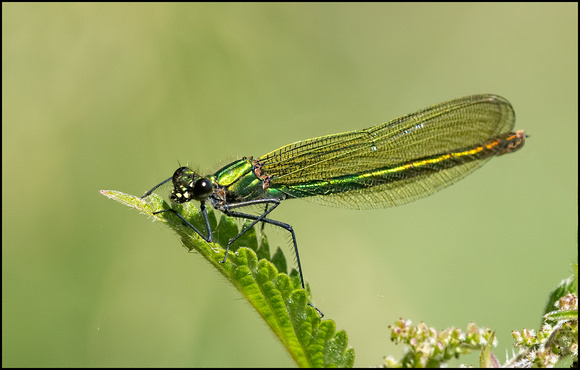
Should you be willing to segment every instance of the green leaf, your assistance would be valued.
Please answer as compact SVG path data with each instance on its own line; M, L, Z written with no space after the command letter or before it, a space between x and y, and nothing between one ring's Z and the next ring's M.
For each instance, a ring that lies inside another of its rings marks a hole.
M551 292L544 310L544 314L554 311L556 308L555 304L560 298L564 297L568 293L576 293L577 289L578 289L577 284L578 279L577 272L577 263L575 266L575 271L574 275L566 279L562 280L555 290Z
M334 320L321 320L315 309L308 305L309 286L307 285L308 293L302 289L297 272L293 270L290 276L286 274L287 263L280 249L270 259L269 244L264 235L259 241L254 229L250 230L232 244L226 262L222 264L226 246L229 240L238 235L239 230L233 218L223 215L218 224L213 211L208 210L210 224L214 232L214 243L207 243L172 212L166 212L154 215L153 212L169 208L168 204L156 194L152 194L145 199L112 190L102 190L101 194L134 208L145 214L165 223L179 235L184 246L189 250L196 250L236 287L267 323L295 361L299 367L352 367L354 362L354 350L348 347L348 337L344 331L336 332ZM202 217L195 207L188 202L173 208L203 233L206 229ZM245 223L242 227L247 227L250 223Z
M557 321L562 321L560 320L569 321L578 321L578 310L566 310L562 311L553 311L543 316L546 320Z

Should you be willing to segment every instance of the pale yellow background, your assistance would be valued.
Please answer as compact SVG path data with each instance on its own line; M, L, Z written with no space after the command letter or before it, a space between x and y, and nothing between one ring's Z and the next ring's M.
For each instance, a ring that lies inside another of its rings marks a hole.
M329 208L298 200L285 202L272 216L295 226L305 274L311 284L316 304L348 334L359 366L376 366L385 354L401 355L402 347L391 344L387 327L400 316L440 328L466 325L471 321L496 329L500 345L495 352L501 360L512 347L511 330L537 327L548 292L571 272L571 263L577 260L578 91L577 4L2 4L2 366L293 366L293 362L268 328L241 296L199 256L186 253L172 232L98 193L99 189L115 189L139 195L172 174L180 161L208 174L240 156L257 156L296 140L371 126L444 100L480 93L496 93L509 99L515 108L518 127L531 135L522 151L493 160L465 180L429 198L398 208L373 211L353 211ZM286 234L269 229L267 234L291 256Z

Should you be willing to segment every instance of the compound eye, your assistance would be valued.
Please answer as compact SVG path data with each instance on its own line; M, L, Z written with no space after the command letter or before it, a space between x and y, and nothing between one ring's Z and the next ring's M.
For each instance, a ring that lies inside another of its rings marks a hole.
M186 167L180 167L174 172L173 177L173 181L174 187L189 187L193 181L193 180L195 176L195 172L190 169Z
M210 180L206 178L201 178L196 181L193 187L193 198L197 200L204 200L208 198L212 193L213 192L213 188Z

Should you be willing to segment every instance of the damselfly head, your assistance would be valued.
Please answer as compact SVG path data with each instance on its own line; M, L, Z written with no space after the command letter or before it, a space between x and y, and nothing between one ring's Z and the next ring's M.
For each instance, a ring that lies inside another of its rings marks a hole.
M193 200L205 201L212 193L213 187L211 182L208 178L203 178L198 175L192 170L187 167L180 167L175 172L172 179L174 188L171 192L170 197L171 200L177 203L183 203Z

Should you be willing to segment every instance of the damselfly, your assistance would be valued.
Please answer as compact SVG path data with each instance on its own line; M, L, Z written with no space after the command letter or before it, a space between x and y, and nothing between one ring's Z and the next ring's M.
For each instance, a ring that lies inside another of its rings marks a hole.
M295 198L310 198L327 205L357 209L383 208L401 205L430 195L452 184L481 166L492 157L515 151L523 147L526 136L523 131L513 132L515 117L511 104L501 96L485 94L465 97L438 104L382 124L365 129L318 137L289 144L258 158L248 157L232 162L211 175L203 176L186 167L179 167L173 175L146 193L143 198L170 180L174 185L169 198L174 202L183 203L195 200L200 202L201 213L205 223L205 234L172 208L160 210L154 213L173 212L189 227L207 242L212 242L212 232L207 214L206 203L227 215L254 221L227 243L223 262L227 260L230 245L258 222L274 225L286 230L291 234L301 283L305 288L295 233L291 225L269 218L269 214L284 200ZM266 208L260 215L238 212L240 208L262 204Z

